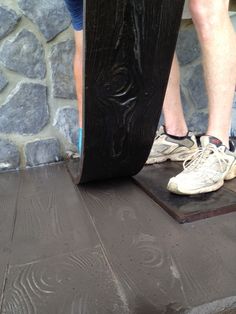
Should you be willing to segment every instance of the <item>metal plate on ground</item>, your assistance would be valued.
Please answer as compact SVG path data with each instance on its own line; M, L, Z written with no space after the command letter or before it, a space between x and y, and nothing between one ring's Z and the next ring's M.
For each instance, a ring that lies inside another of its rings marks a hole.
M193 221L203 219L236 211L236 189L232 187L236 185L236 181L234 180L227 183L219 190L215 192L191 196L182 196L171 193L166 189L167 184L170 178L178 174L182 168L181 163L168 162L151 166L146 166L139 174L134 177L135 182L159 204L163 208L175 219L180 223L192 222Z

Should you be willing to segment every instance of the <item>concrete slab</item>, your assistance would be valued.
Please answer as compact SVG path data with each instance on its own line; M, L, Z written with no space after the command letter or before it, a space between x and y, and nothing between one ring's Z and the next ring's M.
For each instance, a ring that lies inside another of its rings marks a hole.
M94 184L78 188L83 196L92 219L108 253L108 257L119 276L134 295L139 297L135 300L143 299L156 308L156 313L218 313L225 308L225 300L230 297L230 306L235 306L236 278L236 214L231 214L191 224L181 225L174 221L160 206L155 203L138 187L129 181L112 181L98 185Z
M4 297L2 312L8 314L22 313L26 314L39 313L59 314L80 313L100 313L108 314L113 313L118 314L123 313L127 313L123 298L117 286L103 253L100 246L94 248L90 248L83 251L76 251L44 259L40 259L34 262L18 265L10 266Z
M11 264L19 264L33 262L39 259L67 253L76 250L83 250L97 245L98 241L97 237L89 220L85 212L83 203L75 191L74 186L67 171L63 165L56 165L51 167L42 167L36 168L26 171L20 173L22 183L20 188L17 206L17 215L15 225L14 235L12 243L13 251L11 255Z
M16 207L18 196L19 189L20 185L20 178L18 173L10 172L12 173L2 173L0 177L0 308L1 310L2 298L3 292L5 288L5 284L8 270L10 254L11 243L13 235L16 213Z
M0 313L9 314L27 314L48 313L52 314L79 313L119 314L128 312L125 298L118 279L107 259L104 249L85 209L85 204L76 191L68 173L63 165L57 165L50 167L42 167L20 172L20 189L14 189L14 179L9 189L12 196L18 195L17 201L10 210L14 223L11 232L11 240L9 246L10 256L5 267L0 267L2 274L1 278L4 283L4 288L1 292L0 297L1 302ZM8 173L10 177L15 174Z
M0 208L0 273L2 288L0 296L0 313L9 314L36 314L40 313L60 314L75 313L98 314L215 314L227 310L236 311L236 224L235 213L181 226L175 221L131 180L110 181L77 187L73 185L64 165L54 165L16 173L0 174L1 198L7 206Z

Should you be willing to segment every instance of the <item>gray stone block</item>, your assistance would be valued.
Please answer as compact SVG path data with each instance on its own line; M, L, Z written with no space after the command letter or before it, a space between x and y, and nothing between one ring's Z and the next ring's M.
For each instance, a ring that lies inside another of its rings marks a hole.
M235 32L236 30L236 15L232 15L234 16L231 16L231 21L233 25ZM232 2L232 1L231 0L231 2Z
M231 136L236 137L236 108L233 108L232 115L232 121L231 132Z
M234 97L233 104L233 108L236 108L236 92Z
M8 81L2 72L0 70L0 92L7 86L8 82Z
M0 19L1 23L0 32L0 39L4 38L6 36L12 31L14 30L19 21L21 17L20 16L16 14L16 12L4 6L0 6Z
M73 70L74 40L67 40L67 41L59 43L53 46L51 51L50 60L52 72L53 90L53 96L57 98L76 99L76 95L74 81Z
M66 107L66 108L59 109L56 114L55 120L53 125L62 133L69 142L75 145L77 144L77 135L78 125L77 120L78 122L78 113L77 109L73 108Z
M187 87L189 91L191 97L193 101L195 106L195 110L199 111L200 110L204 108L207 108L208 104L208 99L206 91L204 78L202 64L198 64L193 70L192 74L187 83Z
M0 171L8 170L12 169L16 169L19 167L20 161L20 155L18 150L16 146L12 143L6 140L0 139Z
M194 112L192 115L187 117L187 122L189 129L195 133L196 134L202 134L206 132L208 121L208 113L206 112Z
M13 71L17 72L26 76L30 78L35 78L44 79L46 72L46 66L44 60L44 51L43 47L33 33L25 29L24 29L12 40L6 40L3 44L0 50L0 61L4 66Z
M181 100L184 113L185 116L191 115L190 114L193 110L193 106L192 102L187 98L190 98L186 96L188 96L188 91L186 92L182 87L181 85Z
M190 63L196 59L201 55L201 51L199 43L197 36L197 34L193 26L187 28L180 31L179 36L177 43L177 49L176 47L178 57L180 64L181 65L185 65Z
M61 159L60 148L60 144L58 140L54 138L50 138L52 139L40 140L36 141L27 143L25 147L25 154L26 158L27 166L36 166L42 164L46 164L55 162L60 160Z
M24 14L36 24L48 42L69 26L71 21L70 17L65 5L64 0L39 0L41 1L35 0L18 0L18 4Z
M28 135L31 134L36 134L42 130L44 126L48 123L49 119L49 113L47 101L47 88L41 84L27 83L20 83L13 92L9 96L5 103L0 107L0 132L7 133L15 133Z

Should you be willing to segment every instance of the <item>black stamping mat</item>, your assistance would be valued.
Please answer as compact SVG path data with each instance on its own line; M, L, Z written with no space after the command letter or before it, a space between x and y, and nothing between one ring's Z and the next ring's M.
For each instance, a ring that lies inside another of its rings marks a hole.
M180 0L85 0L85 52L84 57L85 61L84 74L84 133L82 159L76 164L77 169L75 179L76 183L117 177L134 175L141 170L149 154L155 134L159 119L178 33L184 1Z
M175 219L180 223L185 223L220 215L235 211L236 211L236 179L225 183L224 187L215 192L192 196L185 196L175 195L169 192L166 188L168 182L170 178L176 175L181 171L182 167L181 163L171 162L164 163L151 166L146 166L139 174L134 177L135 182L146 192L164 209Z

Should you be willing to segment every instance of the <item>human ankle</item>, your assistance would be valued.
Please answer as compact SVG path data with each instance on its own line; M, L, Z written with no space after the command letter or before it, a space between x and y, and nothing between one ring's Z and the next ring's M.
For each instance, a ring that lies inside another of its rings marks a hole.
M165 125L165 131L168 135L178 137L185 137L188 133L188 129L186 128L180 128L166 127Z
M211 136L216 138L220 140L224 146L226 146L229 150L229 137L227 136L225 136L216 132L207 132L206 134L207 136Z

